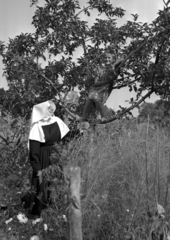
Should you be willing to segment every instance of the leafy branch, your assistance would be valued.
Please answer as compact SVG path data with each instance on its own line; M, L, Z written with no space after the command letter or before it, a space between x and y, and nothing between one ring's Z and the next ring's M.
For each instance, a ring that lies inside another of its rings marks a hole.
M152 88L148 93L143 96L140 100L128 108L125 109L115 116L114 117L109 119L110 120L102 121L101 124L105 124L116 120L122 117L126 114L130 112L132 110L137 107L143 102L144 102L144 100L150 96L154 91Z

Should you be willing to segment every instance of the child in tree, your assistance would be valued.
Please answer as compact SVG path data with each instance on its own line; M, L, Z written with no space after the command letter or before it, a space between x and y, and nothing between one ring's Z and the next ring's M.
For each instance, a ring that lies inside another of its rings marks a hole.
M104 122L105 118L104 104L108 98L112 90L114 83L118 76L120 68L120 64L124 61L123 57L119 59L116 60L114 55L110 53L105 53L105 62L104 67L102 66L98 67L94 79L94 84L90 87L88 96L85 105L83 112L82 117L78 117L77 120L81 121L85 121L90 111L92 104L95 104L96 109L100 112L102 122L103 120Z

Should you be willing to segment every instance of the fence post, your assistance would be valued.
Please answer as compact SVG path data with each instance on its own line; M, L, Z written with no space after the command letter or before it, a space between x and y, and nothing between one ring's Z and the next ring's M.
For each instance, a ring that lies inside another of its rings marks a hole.
M69 226L69 240L82 240L82 221L81 210L80 191L80 185L81 181L80 172L81 171L79 167L67 167L64 169L64 173L65 179L68 185L68 203L67 214Z

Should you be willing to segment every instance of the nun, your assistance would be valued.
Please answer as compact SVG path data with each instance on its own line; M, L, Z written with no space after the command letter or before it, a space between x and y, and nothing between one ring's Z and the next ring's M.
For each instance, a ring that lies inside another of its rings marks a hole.
M69 128L67 126L60 118L55 116L54 114L56 107L53 101L50 100L45 102L35 105L32 110L31 123L29 135L28 145L29 151L29 158L32 169L31 192L29 200L29 214L36 216L40 216L42 209L46 208L49 202L48 187L49 183L43 179L42 170L50 166L50 156L52 152L54 144L59 141L69 132Z

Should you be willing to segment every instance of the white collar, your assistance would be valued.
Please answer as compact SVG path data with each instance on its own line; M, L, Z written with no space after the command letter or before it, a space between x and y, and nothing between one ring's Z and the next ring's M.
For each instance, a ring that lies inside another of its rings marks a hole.
M70 131L67 125L59 118L55 116L51 116L53 117L48 118L48 120L44 119L39 121L34 124L33 125L30 131L29 135L29 139L31 140L35 140L41 142L45 142L45 138L44 133L42 127L43 126L45 126L51 124L55 122L58 124L60 130L61 138L61 139Z

